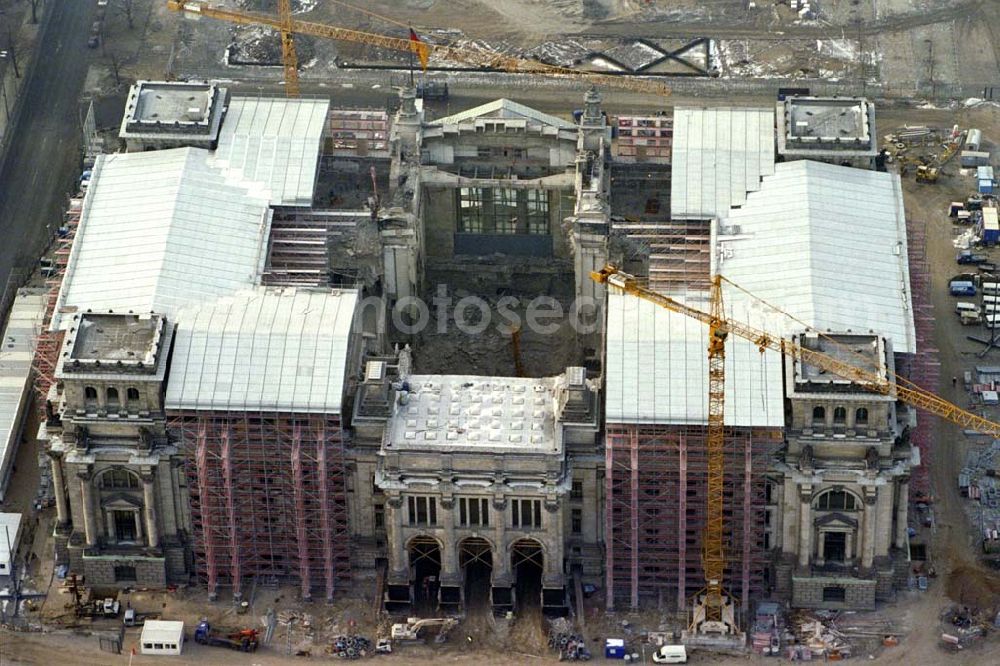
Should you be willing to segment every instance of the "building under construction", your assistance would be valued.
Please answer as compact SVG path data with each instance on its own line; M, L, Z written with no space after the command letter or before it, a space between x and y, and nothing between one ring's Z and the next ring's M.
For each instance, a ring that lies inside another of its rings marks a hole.
M700 542L706 514L707 332L702 324L630 296L608 295L589 275L614 260L661 292L706 308L710 275L721 272L770 305L727 292L726 315L788 337L819 329L874 353L872 363L903 366L923 342L907 259L907 238L897 177L837 163L837 147L810 141L805 117L839 118L840 102L782 111L797 119L794 151L780 152L775 109L676 109L673 116L619 118L619 140L592 90L576 123L504 99L440 118L430 118L407 89L398 114L331 109L328 101L237 97L214 85L143 83L132 91L121 134L131 152L99 157L87 194L66 231L65 271L57 276L36 365L48 416L43 431L57 488L59 555L96 585L154 585L195 580L214 595L245 596L254 583L295 585L303 598L334 598L353 584L385 581L385 607L400 612L452 611L487 597L496 613L530 602L565 613L573 581L604 588L609 609L657 604L678 611L704 586ZM770 591L809 606L866 607L890 595L905 549L910 414L735 339L726 366L726 588L747 606ZM513 326L467 335L438 321L416 333L418 296L429 302L442 291L481 298L493 316L504 301L523 316L525 300L544 294L565 307L587 298L603 307L582 331L560 325L549 335ZM866 159L871 106L859 100L851 158ZM858 196L848 207L836 194L847 188Z

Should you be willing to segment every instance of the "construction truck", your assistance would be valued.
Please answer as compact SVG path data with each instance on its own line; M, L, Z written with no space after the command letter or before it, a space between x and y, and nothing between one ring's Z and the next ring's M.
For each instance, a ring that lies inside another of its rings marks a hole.
M937 182L939 177L939 168L926 165L921 165L916 168L916 182L932 184Z
M405 623L396 623L392 625L390 634L392 644L408 644L425 643L426 636L420 635L423 630L437 627L438 631L434 638L434 643L444 643L447 639L447 634L459 624L459 620L455 618L421 618L409 617Z
M238 630L213 630L208 620L203 618L196 627L194 637L196 642L200 644L227 648L244 652L255 652L259 646L258 633L256 629L246 628Z

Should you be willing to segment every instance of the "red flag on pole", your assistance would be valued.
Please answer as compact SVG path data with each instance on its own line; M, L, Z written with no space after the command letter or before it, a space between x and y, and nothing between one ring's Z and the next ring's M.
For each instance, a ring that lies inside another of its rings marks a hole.
M411 27L409 30L409 37L411 49L414 54L416 54L421 63L422 69L426 70L428 65L429 55L429 48L427 44L422 41Z

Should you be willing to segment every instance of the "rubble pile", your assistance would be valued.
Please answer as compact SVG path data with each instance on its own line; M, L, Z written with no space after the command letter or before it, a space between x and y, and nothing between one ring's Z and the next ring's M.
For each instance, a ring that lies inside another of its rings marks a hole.
M559 651L559 661L588 661L592 656L586 645L584 637L579 634L573 632L569 622L564 618L558 618L552 622L549 634L548 644L550 648Z

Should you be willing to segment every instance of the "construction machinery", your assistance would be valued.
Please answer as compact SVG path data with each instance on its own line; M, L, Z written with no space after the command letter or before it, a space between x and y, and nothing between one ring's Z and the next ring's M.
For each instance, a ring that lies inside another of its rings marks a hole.
M937 182L939 177L939 171L938 167L934 167L927 165L921 165L916 167L916 182L932 184Z
M257 629L247 628L236 630L225 630L213 629L208 620L203 618L196 627L194 637L196 642L200 644L227 648L244 652L255 652L260 644Z
M699 321L709 326L709 401L707 439L708 476L707 497L708 517L703 534L702 557L705 586L695 597L685 639L695 643L700 638L716 638L741 643L734 599L723 588L725 523L724 516L724 458L725 344L731 334L754 343L761 353L771 350L845 379L871 392L889 396L948 420L965 428L1000 438L1000 425L961 408L927 391L898 375L884 376L868 369L803 346L791 340L724 317L722 294L723 280L747 293L720 275L714 275L711 284L709 313L641 286L637 278L608 263L601 271L590 273L593 280Z
M606 85L642 93L667 96L671 89L662 82L625 76L582 71L502 54L493 51L434 44L420 40L412 30L407 38L391 36L296 19L291 15L290 0L279 0L279 17L215 6L206 2L193 0L168 0L167 5L170 10L181 11L191 18L207 17L242 25L254 25L268 27L280 31L287 97L296 97L299 93L297 66L293 35L301 34L356 43L415 54L425 69L431 55L443 61L457 62L477 69L486 69L504 72L559 76L582 80L592 84ZM386 18L357 7L345 5L363 13L382 19Z
M439 629L434 637L434 643L442 643L446 641L448 633L459 624L458 619L450 617L442 618L421 618L409 617L405 623L396 623L392 625L390 635L392 643L423 643L426 637L420 635L423 630L434 628Z

